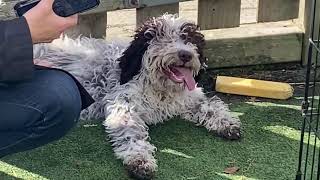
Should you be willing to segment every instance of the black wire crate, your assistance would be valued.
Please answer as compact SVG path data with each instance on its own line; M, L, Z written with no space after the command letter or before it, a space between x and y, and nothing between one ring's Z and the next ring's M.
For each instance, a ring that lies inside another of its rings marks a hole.
M298 168L296 176L296 180L305 180L320 179L320 122L320 99L319 101L320 93L320 44L319 37L320 31L319 22L317 22L316 17L320 15L320 9L315 7L319 7L320 0L313 0L312 4L312 8L310 9L311 21L311 31L309 39L308 59L307 68L307 72L305 84L305 90L304 99L302 103L302 113L303 119L301 129L301 134L299 156Z

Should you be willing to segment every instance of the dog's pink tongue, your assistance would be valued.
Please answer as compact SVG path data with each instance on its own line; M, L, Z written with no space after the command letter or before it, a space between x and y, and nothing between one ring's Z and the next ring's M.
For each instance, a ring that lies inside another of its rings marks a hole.
M189 91L191 91L195 89L196 87L196 83L194 77L193 79L193 74L191 70L187 68L181 67L176 67L175 69L180 72L183 76L182 79L183 77L184 82L188 88Z

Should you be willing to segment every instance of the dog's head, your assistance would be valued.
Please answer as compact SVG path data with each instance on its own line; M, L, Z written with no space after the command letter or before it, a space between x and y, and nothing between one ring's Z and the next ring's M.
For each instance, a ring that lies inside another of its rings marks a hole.
M157 88L166 89L182 89L187 88L192 91L196 86L196 83L194 78L205 64L205 58L203 54L203 49L205 45L204 36L199 31L198 26L193 23L188 22L173 15L166 14L160 17L151 19L147 21L137 30L133 41L120 58L121 78L121 85L129 81L135 76L139 74L145 74L150 84L157 85Z

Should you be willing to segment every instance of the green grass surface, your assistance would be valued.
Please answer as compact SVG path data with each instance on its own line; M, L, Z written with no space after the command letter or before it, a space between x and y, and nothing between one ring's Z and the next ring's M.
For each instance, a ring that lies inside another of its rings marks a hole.
M150 128L151 141L158 149L156 156L158 160L159 170L156 176L158 180L196 180L251 179L280 180L294 179L298 161L298 152L300 133L300 127L302 119L300 109L301 100L293 99L289 101L263 102L244 102L231 105L231 110L239 116L243 124L243 138L239 141L227 141L209 133L206 129L180 119L176 119ZM126 172L123 167L121 161L115 159L110 144L106 141L103 129L101 125L89 127L80 124L71 133L59 141L34 150L6 157L0 161L0 179L63 179L74 180L90 179L123 180L128 179ZM230 166L237 166L241 169L234 175L223 174L224 169Z

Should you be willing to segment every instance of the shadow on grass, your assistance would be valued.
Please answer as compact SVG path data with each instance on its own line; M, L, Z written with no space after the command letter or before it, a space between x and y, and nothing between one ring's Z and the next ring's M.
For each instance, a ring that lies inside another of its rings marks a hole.
M184 121L177 118L163 124L150 127L151 142L158 148L156 155L158 161L159 169L156 180L177 180L184 179L188 180L227 179L294 179L298 162L298 152L300 136L300 128L302 119L299 107L300 102L292 101L290 105L275 103L241 103L231 106L233 111L238 114L243 124L243 138L239 141L228 141L208 133L206 129ZM103 129L100 125L85 127L81 125L76 128L69 135L57 142L32 151L6 157L2 161L8 164L24 170L18 177L29 177L36 175L49 179L92 179L123 180L128 178L121 162L115 159L110 145L105 139ZM230 166L237 166L241 169L234 175L223 174L224 169ZM9 174L10 168L3 168L0 164L0 171ZM29 176L25 171L30 172Z

